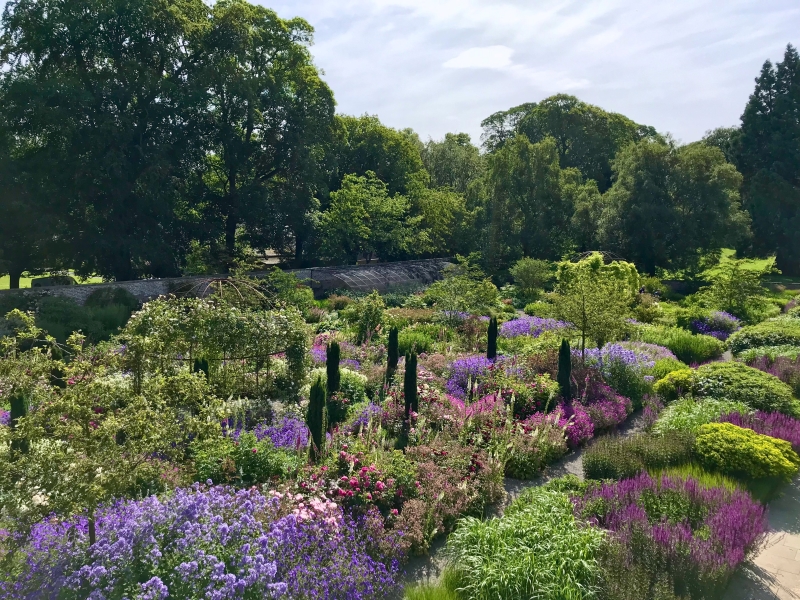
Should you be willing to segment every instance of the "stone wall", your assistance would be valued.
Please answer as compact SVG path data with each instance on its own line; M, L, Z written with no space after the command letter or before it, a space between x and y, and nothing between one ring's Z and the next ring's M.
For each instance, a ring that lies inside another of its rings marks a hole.
M383 292L393 288L414 285L428 284L440 278L442 269L449 262L445 259L426 260L339 267L326 267L292 270L297 276L311 286L318 298L336 289L347 289L368 292L374 289ZM1 290L0 294L47 295L67 297L82 305L95 290L102 288L123 288L143 302L171 293L189 294L202 297L209 292L210 285L214 280L227 277L224 275L155 279L92 284L43 287L15 290ZM265 276L266 271L251 274L256 277Z

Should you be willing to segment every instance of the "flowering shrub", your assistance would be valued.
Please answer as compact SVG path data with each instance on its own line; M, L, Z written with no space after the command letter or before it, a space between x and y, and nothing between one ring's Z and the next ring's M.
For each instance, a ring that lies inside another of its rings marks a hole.
M487 376L496 363L488 359L484 356L472 356L458 359L453 362L448 369L448 379L446 383L446 391L451 395L458 398L463 399L467 397L470 385L474 385Z
M527 420L515 425L511 438L511 447L510 456L506 464L505 472L507 476L524 480L533 479L549 464L564 455L567 451L567 445L565 432L575 421L565 421L562 413L556 412L546 415L539 413Z
M309 439L309 432L305 422L293 417L283 417L279 423L271 425L260 424L253 431L258 441L268 437L276 448L292 451L296 451L307 448Z
M176 598L314 598L361 599L384 597L396 584L397 567L389 561L384 563L372 538L376 530L375 525L360 530L358 524L346 518L336 505L317 500L299 504L295 512L281 516L281 498L269 498L252 489L236 491L226 487L206 487L198 484L162 498L151 496L139 501L123 501L100 510L96 515L96 543L89 546L87 521L84 516L66 522L46 521L35 527L27 548L23 571L14 581L0 583L0 599L132 597L141 600Z
M695 447L698 458L705 467L723 473L752 479L771 478L789 480L797 473L800 466L800 458L789 442L759 434L752 430L739 427L730 423L709 423L701 426L698 430Z
M745 361L750 366L764 372L774 376L791 387L795 396L800 396L800 360L797 353L800 352L800 348L794 348L794 357L788 352L789 356L775 356L772 358L768 353Z
M752 414L747 411L732 411L718 418L720 422L726 422L744 428L753 430L757 433L789 442L795 451L800 453L800 420L780 413L769 413L758 411Z
M612 548L603 558L604 586L612 597L629 597L652 598L651 593L643 593L664 577L669 595L660 597L688 597L695 600L717 597L724 589L737 567L750 556L764 538L766 530L765 508L743 491L704 487L692 478L663 477L657 481L645 472L631 479L587 487L585 492L572 497L576 516L612 532Z
M210 438L194 442L191 447L194 460L197 479L201 481L211 480L215 483L260 483L269 481L273 477L284 478L297 469L301 460L305 461L305 455L299 456L298 453L275 448L268 436L259 440L255 434L247 432L241 434L235 439L228 437Z
M506 338L514 338L519 336L528 335L535 337L539 336L546 331L555 331L565 329L571 326L568 323L554 319L531 316L526 316L504 322L499 329L499 336Z
M703 318L694 320L691 324L691 328L695 333L709 335L723 341L727 339L730 335L741 328L741 320L731 314L724 311L715 311Z
M656 363L652 356L656 351L656 345L648 344L643 348L631 349L618 344L607 344L601 349L589 349L585 351L585 361L587 365L594 367L602 374L604 380L621 395L631 399L636 405L640 404L643 397L650 389L652 378L648 375ZM581 351L572 351L575 356L581 356Z

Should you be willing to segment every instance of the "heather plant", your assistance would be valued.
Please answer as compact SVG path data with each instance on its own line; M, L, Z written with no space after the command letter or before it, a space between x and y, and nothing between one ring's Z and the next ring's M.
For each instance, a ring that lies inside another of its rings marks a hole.
M692 478L664 476L656 480L645 472L635 477L621 481L592 486L572 497L576 515L609 532L609 545L600 557L602 577L600 594L604 597L640 598L656 600L663 598L687 598L698 600L720 597L737 567L754 553L766 535L765 508L744 491L705 487Z
M344 515L336 504L313 498L305 499L293 510L284 508L280 494L266 496L253 489L240 490L224 487L205 487L198 484L162 498L152 496L136 501L120 501L97 511L97 541L90 544L87 519L81 516L65 522L50 520L37 525L25 550L26 557L21 572L1 584L0 597L9 599L110 597L161 598L291 598L374 599L383 597L397 585L397 565L381 552L377 537L384 535L378 519L354 521Z
M604 539L603 533L597 528L583 526L574 518L572 505L567 495L549 490L538 489L528 493L526 504L518 504L503 517L483 521L473 518L464 518L448 540L447 550L449 561L460 597L471 600L488 600L498 598L566 598L577 600L592 598L596 592L598 576L597 556Z
M705 468L747 479L762 479L769 478L788 481L797 473L800 466L800 458L789 442L759 434L752 430L740 427L727 422L705 424L698 429L695 448L698 459Z
M687 364L703 363L720 357L724 350L724 343L711 336L695 334L679 328L651 325L641 325L633 328L631 337L636 340L665 347L669 349L679 360Z
M692 461L694 449L694 436L685 432L677 432L666 436L658 435L639 434L625 438L608 436L600 438L585 451L583 459L583 470L586 479L623 479L632 477L643 471L650 469L658 469L686 464Z
M760 434L787 441L791 444L794 451L800 453L800 420L777 412L771 413L759 411L752 413L748 411L732 411L719 417L719 422L726 422L743 428L750 429Z
M700 426L709 423L718 421L723 415L734 412L748 414L752 411L744 403L722 399L686 397L671 404L662 412L652 429L655 434L668 434L674 431L685 431L696 433Z

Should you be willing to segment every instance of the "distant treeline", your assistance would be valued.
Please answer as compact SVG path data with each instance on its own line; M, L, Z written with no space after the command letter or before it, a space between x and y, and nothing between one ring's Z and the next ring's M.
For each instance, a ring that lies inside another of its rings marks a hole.
M679 146L668 135L563 94L492 115L484 121L481 149L465 134L447 134L443 140L423 142L414 131L386 128L375 116L337 116L334 97L311 58L312 27L302 19L281 20L272 10L239 0L220 0L211 6L197 0L11 0L3 13L0 49L0 274L10 274L13 288L23 272L65 269L119 279L226 271L246 264L268 248L293 265L352 263L360 258L403 259L478 253L485 270L500 277L522 256L553 260L591 249L608 250L653 274L660 269L691 276L718 259L720 248L734 247L745 255L777 255L777 265L787 274L800 274L800 56L791 45L777 66L766 62L737 128L713 130L702 141Z

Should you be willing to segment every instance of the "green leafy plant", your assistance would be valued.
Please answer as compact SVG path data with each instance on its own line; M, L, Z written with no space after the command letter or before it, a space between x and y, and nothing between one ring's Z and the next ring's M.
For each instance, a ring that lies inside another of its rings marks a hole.
M631 338L648 343L664 346L674 353L678 359L687 364L705 362L720 357L724 350L724 344L715 338L710 336L694 334L686 330L670 327L651 325L635 327Z
M696 433L700 426L718 420L722 415L733 413L748 414L752 412L750 408L741 402L709 398L696 399L688 396L668 406L660 415L652 429L655 434L667 434L673 431L685 431Z
M547 285L553 281L554 277L554 273L551 264L547 261L526 257L516 262L509 270L510 275L513 277L517 292L518 299L524 302L532 302L537 300Z
M402 355L413 353L421 354L430 352L434 343L434 339L424 331L416 329L405 329L399 333L397 352Z
M786 316L782 316L753 325L746 326L730 336L727 343L734 354L739 354L750 348L765 346L800 346L800 319Z
M696 369L693 379L693 390L696 395L740 402L752 409L768 412L780 412L793 416L800 416L800 404L793 396L792 388L774 376L737 362L720 362L701 366Z
M586 478L599 480L608 479L626 479L648 469L658 469L689 463L693 457L694 436L688 433L680 432L665 436L657 435L640 434L629 437L604 437L597 440L585 453L583 459L583 470Z
M653 387L654 392L663 400L667 402L676 400L686 394L692 394L694 387L695 375L694 371L684 366L684 367L670 372L656 382Z
M269 482L273 478L285 479L299 467L298 456L280 449L276 449L268 438L259 441L253 433L243 433L235 440L228 437L209 438L193 444L191 450L195 466L196 481L205 482L210 479L217 484L252 484Z
M576 522L568 495L549 490L537 489L526 493L526 503L518 503L501 518L482 520L471 517L464 518L448 540L447 551L450 567L461 597L471 600L493 600L499 598L554 598L585 599L590 598L596 586L598 575L597 556L604 539L604 533L597 528L583 526Z
M682 370L687 368L686 364L679 360L670 358L663 358L655 361L653 368L651 370L651 374L656 382L657 381L665 377L669 374L675 371Z
M696 452L698 459L705 467L719 472L749 479L775 478L787 481L796 475L800 466L800 457L794 451L789 442L759 434L749 429L741 428L730 423L711 423L699 427L695 445Z

